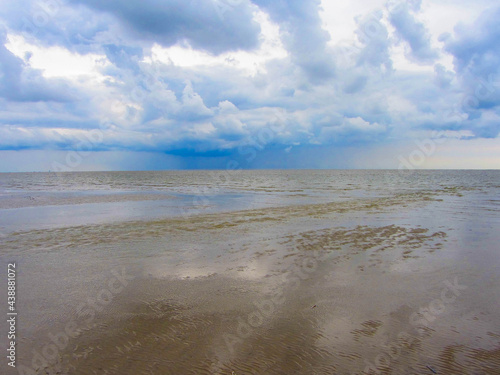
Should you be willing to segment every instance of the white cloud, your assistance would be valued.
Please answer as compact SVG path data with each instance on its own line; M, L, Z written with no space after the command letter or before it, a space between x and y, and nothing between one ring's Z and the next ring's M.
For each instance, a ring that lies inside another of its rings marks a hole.
M102 68L110 65L105 55L89 54L83 55L72 52L62 47L57 46L51 47L43 47L30 44L21 35L7 34L8 42L6 46L12 53L22 59L33 68L41 70L44 77L54 77L70 79L77 79L83 76L101 82L104 78L99 72Z
M257 9L254 13L254 20L259 23L261 28L260 41L261 43L258 49L251 51L236 51L223 53L218 55L214 55L204 51L194 49L186 43L179 44L166 48L158 44L153 45L150 56L145 57L144 62L159 61L166 64L171 64L181 67L214 66L223 66L236 68L252 76L260 72L265 72L265 65L269 60L285 58L289 55L284 48L280 38L279 29L278 25L271 22L268 15Z

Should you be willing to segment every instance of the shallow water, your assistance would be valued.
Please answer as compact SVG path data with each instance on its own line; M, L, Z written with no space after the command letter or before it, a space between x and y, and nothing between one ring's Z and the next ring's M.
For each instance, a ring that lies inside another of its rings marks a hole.
M396 374L437 373L470 374L497 374L500 367L499 266L500 220L500 173L493 171L420 171L407 174L396 171L193 171L185 172L114 172L55 174L0 174L1 263L18 262L19 324L18 363L42 373L92 374L350 374L373 373ZM63 337L69 323L74 323L78 334L60 342L55 358L50 357L51 337ZM449 283L464 287L442 294ZM114 283L117 274L126 276L123 285ZM6 278L4 266L0 277Z

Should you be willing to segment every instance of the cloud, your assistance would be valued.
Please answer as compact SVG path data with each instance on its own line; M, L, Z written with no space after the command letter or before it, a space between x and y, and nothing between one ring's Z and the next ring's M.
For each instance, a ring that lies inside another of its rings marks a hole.
M7 3L0 11L0 17L5 25L0 44L0 150L75 150L98 128L103 138L92 151L146 152L176 155L177 160L186 160L200 166L224 166L224 158L236 159L248 166L277 166L286 154L299 165L314 166L314 161L305 160L309 153L320 165L328 150L356 150L387 145L387 153L396 152L388 146L395 141L408 142L414 138L427 137L434 130L446 130L445 137L462 133L464 139L497 137L500 123L498 80L500 32L495 20L499 15L498 7L488 11L471 24L458 26L454 33L441 37L442 51L430 43L434 39L418 0L394 9L359 8L353 15L351 37L340 44L335 38L335 27L324 30L320 0L186 0L109 1L85 0L21 0ZM72 55L67 61L87 61L71 71L65 69L63 60L52 63L52 56ZM328 165L355 165L342 158L342 151L334 151L338 160ZM9 39L20 41L15 49L8 43ZM278 130L271 130L275 121L283 124ZM406 56L400 51L403 43L406 47ZM256 154L275 157L271 161ZM454 69L450 63L450 54L454 59Z
M413 5L413 9L417 10L421 7L418 1L416 4L401 3L390 11L389 19L392 25L395 27L397 36L408 43L409 49L407 53L408 58L418 63L427 64L433 63L438 57L438 53L436 49L431 46L430 36L428 31L424 24L416 20L415 16L411 12L410 6Z
M121 44L134 42L146 46L156 43L167 47L180 43L187 43L194 48L218 54L228 51L243 50L252 50L259 45L260 26L254 19L254 6L247 0L170 0L166 1L150 0L141 1L137 0L125 1L112 0L103 2L95 0L38 0L21 0L3 4L0 15L10 29L22 34L32 42L36 40L47 46L58 45L80 53L96 52L104 44Z
M453 56L455 69L459 76L465 95L463 109L472 116L480 116L480 109L498 109L500 105L500 86L499 82L500 68L500 28L497 21L500 14L500 6L484 12L472 25L458 25L455 29L455 36L444 35L440 38L445 44L445 50Z
M334 76L335 67L332 55L328 48L327 43L330 37L327 31L323 29L321 19L319 15L320 5L320 0L279 0L275 1L259 0L252 1L270 14L272 20L279 24L284 43L292 57L292 61L302 69L313 83L321 83Z
M130 32L136 37L166 46L171 46L180 42L187 42L194 48L208 51L217 54L232 50L248 50L257 47L260 27L253 19L251 4L247 1L228 2L221 0L172 0L168 1L148 0L137 0L123 1L111 0L107 1L91 0L75 0L71 2L85 5L92 9L112 15L118 19L124 29Z
M59 79L47 79L43 77L40 71L33 69L21 59L16 56L5 47L6 41L6 34L0 30L0 96L8 100L15 101L32 102L45 101L66 102L76 100L77 95L76 90L63 80Z
M143 52L142 48L138 47L133 47L124 45L106 44L102 45L106 55L106 56L110 62L116 66L117 68L124 69L136 68L138 64L143 58Z
M60 0L21 0L14 2L5 2L0 9L0 17L12 32L22 35L30 43L45 46L62 46L70 51L84 54L99 51L103 43L119 43L121 39L118 34L119 23L112 17L108 15L97 15L95 11L80 5L76 5Z
M349 144L353 144L352 140L355 139L355 143L373 143L387 132L387 127L376 123L371 123L360 117L354 118L344 118L341 124L336 126L327 126L322 128L319 135L319 144L334 144L343 143L347 140Z
M498 17L500 17L500 7L497 7L484 11L473 24L468 25L462 24L456 26L454 35L447 34L440 36L445 45L444 49L453 56L454 66L461 84L461 88L464 93L461 105L462 110L467 114L470 120L479 119L492 112L498 114L500 110L500 27L498 23ZM500 124L497 120L493 122L486 120L484 124L476 126L474 133L479 137L495 137L500 131Z
M436 64L434 67L435 73L436 73L435 77L435 81L436 85L443 89L449 88L453 79L454 79L454 75L453 72L449 71L441 64Z
M362 75L354 77L351 81L350 79L344 87L344 92L348 94L351 94L356 93L360 91L365 87L367 83L368 77Z
M483 76L490 74L495 74L499 72L500 44L500 26L498 22L498 17L500 17L500 6L483 12L477 20L471 25L460 24L455 27L455 35L453 36L446 34L440 37L445 44L445 50L454 56L454 64L457 72L462 73L467 69L471 69L473 73Z
M363 17L359 17L357 20L358 29L356 31L356 35L363 46L360 50L358 57L357 64L378 68L383 67L388 72L392 70L392 62L389 51L391 45L388 32L384 24L381 22L382 18L382 11L371 13Z

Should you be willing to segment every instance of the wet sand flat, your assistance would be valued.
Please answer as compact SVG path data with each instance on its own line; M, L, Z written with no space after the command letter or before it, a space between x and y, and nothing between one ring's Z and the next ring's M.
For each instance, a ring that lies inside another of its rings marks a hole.
M500 362L500 285L498 251L500 220L494 178L490 185L468 186L449 184L438 189L421 188L342 200L276 205L251 209L216 212L197 210L194 215L92 225L71 226L11 232L1 238L3 259L16 260L20 268L19 311L24 311L18 361L24 373L47 374L423 374L499 374Z

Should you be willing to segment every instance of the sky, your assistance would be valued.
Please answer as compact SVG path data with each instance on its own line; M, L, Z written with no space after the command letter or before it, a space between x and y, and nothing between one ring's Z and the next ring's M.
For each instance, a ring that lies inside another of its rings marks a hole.
M0 0L0 172L39 171L287 168L415 168L499 169L500 163L500 3L495 0L387 0L105 0Z

